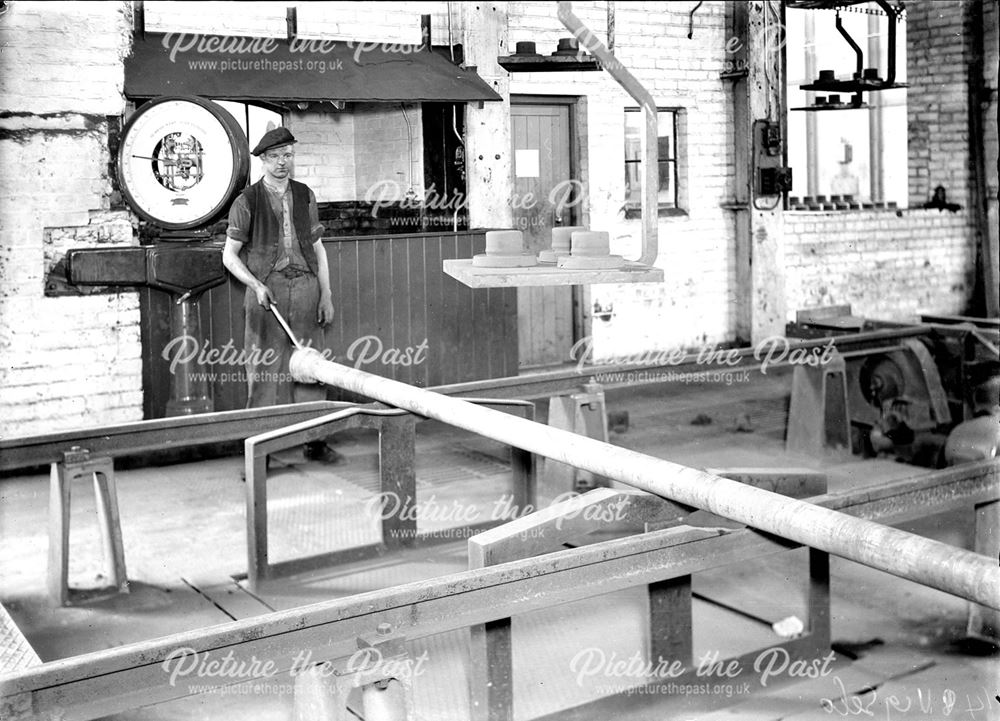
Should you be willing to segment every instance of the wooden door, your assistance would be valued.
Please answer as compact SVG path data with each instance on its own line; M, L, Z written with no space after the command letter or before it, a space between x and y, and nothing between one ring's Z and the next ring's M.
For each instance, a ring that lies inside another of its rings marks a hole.
M574 164L571 153L571 105L563 103L522 102L514 98L511 105L514 202L514 227L524 233L526 247L535 251L549 246L553 225L574 225L579 208L575 207L580 185L573 181ZM573 286L518 287L518 318L519 364L521 368L552 366L568 362L570 350L576 339Z

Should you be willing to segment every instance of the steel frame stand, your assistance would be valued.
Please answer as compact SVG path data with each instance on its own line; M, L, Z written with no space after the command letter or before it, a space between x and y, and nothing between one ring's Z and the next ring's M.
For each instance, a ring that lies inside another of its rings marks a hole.
M550 427L575 433L604 442L609 442L605 397L602 386L597 383L587 383L574 393L555 396L549 399L548 423ZM546 493L554 497L570 492L583 492L594 488L611 486L608 479L578 468L547 459L544 463L543 479Z
M248 438L245 442L247 549L247 581L251 591L266 580L380 556L389 551L446 541L454 538L454 528L443 534L420 533L413 510L417 502L415 463L415 430L418 416L405 411L376 405L351 407L317 418ZM267 455L347 430L360 428L377 430L379 434L380 493L400 499L395 513L383 515L381 522L382 542L332 551L308 557L271 563L268 556L267 476ZM532 453L511 447L513 508L522 513L536 508L536 486L534 457ZM531 420L534 416L534 405L526 401L487 399L468 399L471 403L509 408ZM506 518L476 523L468 527L473 532L500 525Z
M993 501L976 505L974 519L974 551L1000 560L1000 501ZM970 602L968 611L967 632L970 636L995 642L1000 638L1000 611Z
M75 482L90 476L94 486L97 517L107 574L111 581L111 586L86 592L88 596L105 592L125 593L129 591L123 548L113 462L112 458L105 456L91 456L89 451L78 447L64 453L62 461L51 464L50 477L48 588L52 601L61 606L72 603L75 593L83 593L69 587L70 518L72 487Z
M393 634L391 624L379 624L375 634L357 638L358 651L345 662L327 662L313 666L295 676L293 715L294 721L352 721L359 717L349 709L351 693L356 689L360 689L360 716L367 721L408 721L415 718L412 677L413 660L405 649L405 635Z
M842 354L836 353L828 363L815 366L796 366L793 372L792 388L787 427L786 450L790 452L818 455L831 450L851 452L851 427L848 406L848 390L846 364Z

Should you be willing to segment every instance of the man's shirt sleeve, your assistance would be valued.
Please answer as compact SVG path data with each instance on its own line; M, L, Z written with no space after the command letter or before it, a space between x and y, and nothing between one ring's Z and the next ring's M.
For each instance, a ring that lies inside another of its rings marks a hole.
M309 218L311 233L311 242L314 243L322 237L325 231L325 227L319 222L318 213L318 207L314 192L310 188L309 193Z
M227 237L244 244L249 243L250 213L249 206L245 197L242 193L236 199L230 209L228 220Z

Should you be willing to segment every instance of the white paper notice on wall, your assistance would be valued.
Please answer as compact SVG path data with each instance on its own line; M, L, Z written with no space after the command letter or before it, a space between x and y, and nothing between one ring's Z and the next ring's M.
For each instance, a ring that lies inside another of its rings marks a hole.
M515 177L524 178L535 178L539 177L539 149L515 149Z

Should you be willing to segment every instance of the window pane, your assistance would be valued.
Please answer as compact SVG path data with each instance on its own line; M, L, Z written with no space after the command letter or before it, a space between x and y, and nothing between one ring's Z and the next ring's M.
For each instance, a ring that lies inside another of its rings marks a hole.
M665 137L661 135L658 139L658 159L661 161L665 161L672 160L673 145L672 138L669 136Z
M657 142L659 187L658 192L658 202L661 207L676 207L676 169L675 112L671 110L659 110L657 114L658 135ZM641 142L645 129L645 115L640 109L627 109L625 113L625 157L626 161L625 174L626 206L637 207L641 205L642 183L643 176Z
M641 113L626 112L625 117L625 157L626 161L634 160L639 162L642 158L641 147L641 138L643 130Z
M626 194L625 203L631 205L641 205L641 164L636 162L627 162L625 168L625 184Z
M641 140L645 130L645 121L643 111L627 110L625 116L625 138L626 160L641 160ZM658 141L657 145L659 160L674 160L674 111L660 110L658 114Z
M674 113L671 111L658 111L658 148L659 160L674 160Z
M214 100L214 102L224 108L237 120L247 137L250 149L254 147L264 133L271 128L283 126L283 119L280 113L261 107L250 104L232 101ZM260 158L251 156L251 164L249 182L254 183L262 177L263 170Z
M796 197L850 195L858 202L896 201L905 208L908 191L906 89L865 93L863 99L868 107L860 109L814 112L793 111L788 113L788 161L794 171L791 195ZM810 107L817 97L827 98L831 92L805 91L798 86L813 82L821 70L833 70L837 77L846 78L853 72L853 55L835 26L836 14L829 10L809 10L791 9L787 14L788 108ZM883 75L887 65L889 21L873 2L863 9L879 14L843 13L843 26L866 51L866 66L878 66ZM897 25L896 52L897 82L905 82L906 22L901 20ZM867 57L871 46L879 48L879 59ZM851 94L841 93L841 102L848 102Z
M659 185L658 202L661 207L676 207L675 196L676 192L675 179L675 164L673 161L659 162Z

